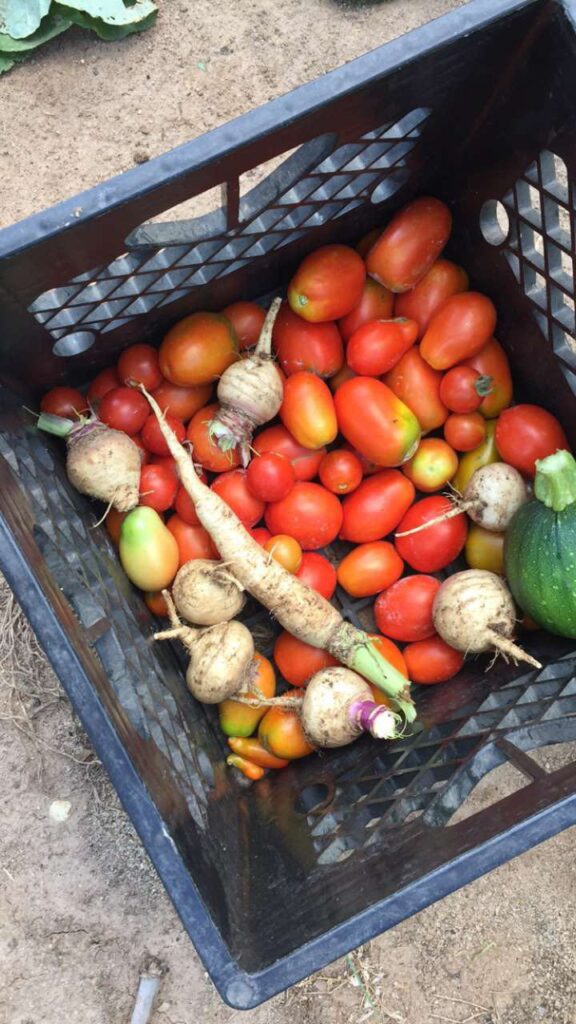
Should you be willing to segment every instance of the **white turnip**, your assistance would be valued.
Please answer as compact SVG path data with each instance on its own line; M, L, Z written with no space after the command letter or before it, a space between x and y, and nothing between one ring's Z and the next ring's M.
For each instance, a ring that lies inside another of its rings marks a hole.
M197 558L183 564L175 577L172 589L172 595L178 614L195 625L213 625L231 620L241 611L245 602L244 589L220 562Z
M364 730L381 739L393 739L396 735L398 716L384 706L374 702L372 692L368 683L353 671L340 667L329 667L315 674L306 687L301 712L302 724L307 738L312 745L331 748L347 745L357 739Z

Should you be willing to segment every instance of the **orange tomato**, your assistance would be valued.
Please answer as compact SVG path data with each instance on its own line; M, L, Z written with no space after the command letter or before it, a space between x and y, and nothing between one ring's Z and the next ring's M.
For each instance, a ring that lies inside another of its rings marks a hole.
M420 425L411 409L385 384L371 377L355 377L341 386L333 397L340 430L349 443L369 460L383 467L398 466L412 456L420 439Z
M231 322L237 337L240 351L256 346L265 319L266 313L264 309L256 303L248 301L238 301L226 307L221 313Z
M394 315L398 317L405 317L415 320L419 326L418 336L420 339L428 326L433 316L452 295L465 291L468 287L468 276L464 269L448 260L442 259L436 261L425 275L413 289L397 296L394 308Z
M236 447L224 452L214 442L210 436L210 424L221 407L215 402L197 411L188 424L187 437L191 442L194 461L199 463L208 471L219 473L234 469L240 465L240 456Z
M393 292L404 292L414 287L424 276L439 256L449 237L452 225L452 216L447 206L438 199L427 197L420 197L407 205L396 214L369 251L366 257L367 273Z
M233 752L264 768L275 769L279 769L287 766L289 762L287 759L278 758L265 749L257 739L253 738L248 738L230 737L227 742Z
M300 265L288 287L288 301L292 310L305 320L315 323L339 319L351 312L361 299L366 276L366 268L360 255L353 249L344 245L326 245L309 254Z
M284 388L284 396L279 415L284 425L299 444L309 449L317 450L334 441L338 431L338 427L333 398L327 384L313 373L303 371L291 375L286 381Z
M269 709L261 720L258 732L258 738L263 747L278 758L290 760L301 758L313 752L313 748L306 739L299 715L295 710L275 706ZM288 691L282 698L292 697L297 691Z
M278 669L287 682L294 686L300 687L305 686L311 677L317 672L324 668L337 665L337 660L328 652L305 643L284 630L277 638L274 647L273 657Z
M212 384L195 387L180 387L164 380L152 393L163 412L183 421L187 422L194 414L208 403L212 394Z
M229 698L218 705L219 721L220 727L225 736L244 737L251 736L267 710L265 707L257 708L246 705ZM262 693L266 699L276 696L276 678L273 666L269 660L259 653L255 652L252 663L250 675L250 685L255 689L250 689L245 695L249 697L258 697Z
M448 410L440 400L439 393L442 375L428 365L422 357L417 347L412 347L384 378L386 384L392 391L412 412L417 419L423 432L434 430L443 424L448 415Z
M278 534L269 538L263 546L266 551L281 565L289 572L293 574L297 573L302 561L303 554L301 546L294 538L284 534Z
M364 597L376 594L386 589L401 577L404 567L404 563L391 543L384 541L376 541L357 546L345 556L338 567L337 574L339 584L349 594L354 597Z
M232 754L227 757L226 762L229 767L234 767L238 770L246 777L253 781L257 781L263 777L265 773L265 769L258 765L236 754Z
M423 336L420 347L421 356L434 370L446 370L474 356L485 346L492 336L496 323L496 310L491 300L482 294L475 292L463 292L450 297L432 318Z
M495 338L491 338L483 348L468 360L465 365L470 366L483 376L492 378L492 389L483 400L478 411L488 419L496 417L511 404L513 395L513 382L509 362L503 348Z
M418 326L416 321L404 318L391 320L380 320L370 321L360 326L349 340L346 353L347 363L356 374L369 376L379 376L391 370L411 347L415 341L418 333Z
M388 289L371 278L366 278L360 300L348 315L337 322L343 339L347 341L362 324L374 320L389 320L393 315L394 296Z
M468 452L478 447L486 439L486 421L478 411L467 414L451 414L444 423L444 433L446 441L451 447L460 452Z
M404 649L404 658L412 681L419 684L430 685L445 682L458 673L464 663L464 654L451 647L440 637L436 636L408 644Z
M159 356L160 369L164 377L170 382L181 387L196 387L213 383L238 357L238 342L232 325L226 317L214 313L198 312L190 315L172 327L166 335L160 347Z

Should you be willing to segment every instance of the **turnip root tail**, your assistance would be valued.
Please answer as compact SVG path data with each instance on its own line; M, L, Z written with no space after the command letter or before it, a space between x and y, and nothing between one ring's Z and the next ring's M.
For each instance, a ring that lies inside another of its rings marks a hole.
M272 336L274 324L282 302L282 298L275 298L271 304L264 321L255 350L255 355L261 359L272 359Z
M346 621L327 600L289 573L265 551L248 533L230 507L213 491L202 483L195 471L190 454L178 441L168 425L158 404L145 388L141 387L158 420L161 432L176 463L182 484L192 500L200 522L210 534L222 558L242 585L269 610L284 628L306 643L329 652L339 661L362 675L389 696L408 721L413 721L417 715L410 695L410 682L382 656L369 636Z
M505 658L509 656L514 662L521 661L527 663L538 669L542 669L542 664L507 637L500 635L495 629L486 629L486 635L489 636L492 644Z
M438 516L414 528L407 531L399 532L395 533L395 537L399 538L409 536L420 532L440 523L460 515L466 512L472 507L472 503L461 501L455 501L453 508Z

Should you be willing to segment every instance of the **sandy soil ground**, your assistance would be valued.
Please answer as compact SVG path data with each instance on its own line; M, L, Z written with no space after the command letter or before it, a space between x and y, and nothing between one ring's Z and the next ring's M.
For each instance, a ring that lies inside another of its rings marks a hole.
M216 996L181 925L56 682L5 586L0 592L0 1019L3 1024L124 1024L128 1021L141 967L151 955L167 968L152 1024L241 1024L343 1024L346 1020L422 1024L445 1021L488 1024L575 1024L576 980L573 921L576 885L573 832L568 832L431 907L355 954L246 1016L229 1009ZM108 46L73 32L1 81L0 222L7 224L181 142L338 65L373 46L460 5L460 0L390 0L368 6L327 0L241 1L163 0L157 29L144 36ZM508 794L518 782L511 771L498 770L477 789L466 811ZM541 762L555 769L573 752L558 748L540 752Z

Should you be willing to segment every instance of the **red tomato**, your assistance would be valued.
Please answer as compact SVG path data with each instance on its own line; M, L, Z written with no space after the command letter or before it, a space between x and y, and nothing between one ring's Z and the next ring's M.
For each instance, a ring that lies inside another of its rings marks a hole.
M405 292L412 288L423 278L440 254L448 239L452 225L452 216L446 205L436 198L422 197L410 203L397 213L377 240L366 256L367 273L393 292Z
M263 527L256 527L254 528L249 528L248 531L251 537L259 544L263 547L267 541L271 538L272 535L269 530Z
M168 609L164 598L161 592L156 591L154 592L146 592L144 595L144 599L147 606L152 613L158 617L168 617Z
M428 365L421 356L417 347L412 347L385 377L385 382L392 391L412 412L420 424L422 431L427 432L442 426L449 412L440 400L439 393L442 376Z
M261 455L255 455L248 466L246 479L249 489L254 496L263 502L276 501L285 498L296 482L296 477L293 465L286 456L272 452L265 452Z
M445 568L456 559L464 547L467 535L467 521L464 513L438 523L417 533L402 537L397 535L411 530L453 509L455 505L448 499L441 496L432 496L420 500L411 507L398 525L395 541L396 548L401 557L415 570L426 573L436 572Z
M163 512L169 509L175 500L178 484L169 468L163 466L150 464L142 467L140 478L140 491L139 504L153 508L158 512Z
M304 686L314 674L324 668L338 665L337 660L326 651L311 646L298 639L286 631L282 631L277 638L274 647L273 658L280 673L291 686Z
M181 566L187 562L198 558L219 560L220 556L209 534L201 525L193 526L186 523L176 514L168 519L166 525L177 541L179 552L179 565Z
M332 392L335 393L342 384L356 376L356 375L347 364L344 364L342 368L332 377L328 380L328 384Z
M342 508L337 498L318 484L303 482L298 482L287 496L281 501L269 504L266 509L265 516L266 525L273 535L283 533L293 536L304 549L319 549L333 542L338 535L342 522Z
M106 516L105 521L106 530L116 547L119 547L120 537L120 531L122 524L129 512L119 512L111 507Z
M227 318L217 314L205 312L196 312L174 325L166 335L160 347L159 354L160 371L168 381L181 387L196 387L213 383L238 357L238 343L233 327Z
M211 489L221 497L236 514L244 526L252 527L261 519L264 512L264 502L255 497L250 491L247 481L247 471L243 469L235 469L219 475L212 483Z
M480 351L491 338L496 324L496 310L490 299L480 293L472 292L463 292L450 297L432 318L421 342L420 351L423 359L436 370L445 370L464 360L468 359Z
M492 381L492 390L483 400L479 408L480 412L488 419L498 416L502 410L511 404L513 395L513 384L509 361L500 343L493 337L477 354L467 361L466 365L471 367L485 377L490 377Z
M369 636L373 640L378 651L387 661L403 675L408 679L408 670L402 653L393 641L383 636L370 632ZM393 704L388 696L375 685L371 685L374 701L379 704L382 704L393 709Z
M151 461L151 454L145 447L142 441L140 434L131 435L131 439L135 445L139 448L141 455L141 465L143 466Z
M443 487L452 479L458 468L458 457L452 448L442 438L423 438L416 453L411 460L403 465L402 471L420 492L430 493L438 490Z
M110 391L120 387L121 383L115 368L111 367L99 372L90 385L87 392L87 398L90 405L94 406Z
M129 435L136 434L141 430L149 415L150 409L146 398L139 392L127 387L121 387L110 391L101 399L99 410L99 418L110 427L124 432Z
M353 334L348 343L346 354L347 363L354 372L361 375L378 376L391 370L411 347L416 339L418 331L418 326L415 321L406 319L370 321L364 324Z
M355 247L357 252L365 259L368 253L382 232L382 228L378 227L373 229L361 238Z
M440 398L450 411L461 414L472 413L479 409L484 397L489 394L492 388L492 378L483 376L470 366L466 365L460 365L452 368L445 373L440 384Z
M350 451L357 457L361 464L364 477L372 475L381 471L381 467L368 459L365 455L355 449L346 441L343 446L343 450Z
M372 595L388 588L402 576L404 565L393 545L385 541L376 541L358 546L348 553L340 563L337 573L338 583L349 595L360 598Z
M83 414L88 412L88 404L86 398L76 389L63 386L58 386L47 392L43 397L40 404L40 408L42 412L74 420L78 418Z
M299 444L287 429L281 425L275 425L264 430L254 439L253 446L256 453L261 455L265 452L272 451L286 457L292 464L297 480L306 481L312 480L317 475L321 461L325 454L325 448L317 451L312 451Z
M466 414L451 414L444 423L444 434L446 441L450 446L458 451L465 452L470 451L482 444L486 436L486 420L477 412Z
M398 466L411 457L420 439L420 426L414 414L385 384L370 377L356 377L341 386L335 394L334 399L339 428L348 442L370 460L382 466Z
M374 320L389 320L393 315L394 296L390 291L371 278L367 278L364 284L363 291L359 302L350 313L338 322L341 335L344 341L348 341L352 335L362 324Z
M226 307L221 313L231 322L238 341L240 351L253 347L257 343L266 315L266 311L256 303L247 301L238 301Z
M291 574L295 574L300 567L302 560L303 553L299 543L292 537L285 534L271 536L263 545L264 549L281 565Z
M330 601L336 589L337 579L336 569L324 556L316 552L303 552L300 567L295 575L304 583Z
M209 426L219 410L219 406L216 402L201 409L193 416L188 425L187 432L187 438L191 442L194 461L200 463L204 469L211 472L220 473L236 468L240 463L240 456L236 448L223 452L210 437Z
M212 384L191 388L180 387L164 380L152 393L163 412L185 422L208 403L212 394Z
M344 359L344 351L341 337L337 325L333 322L312 323L295 314L285 301L281 307L274 324L273 333L273 346L283 371L287 376L300 371L309 371L323 377L331 377L341 369Z
M343 511L343 521L339 538L357 543L364 543L379 540L394 530L413 502L415 494L414 485L397 469L387 469L365 479L355 491L344 499L342 507Z
M186 523L194 526L201 524L196 513L194 505L189 495L183 486L179 484L176 495L174 506L175 511L180 518ZM203 471L199 474L204 483L208 483L206 475Z
M357 455L350 451L342 449L336 449L327 453L320 464L319 477L322 485L335 494L346 494L355 490L361 482L363 477L363 470L361 462Z
M167 444L161 432L159 424L155 414L150 414L146 420L141 433L142 441L146 449L155 455L170 456L170 452ZM186 430L182 421L168 414L165 418L167 424L176 436L178 442L183 442L186 436Z
M149 454L149 462L152 464L166 466L170 471L177 483L180 483L178 472L175 461L171 456L161 456Z
M464 269L449 261L441 259L436 261L425 275L413 289L397 296L394 308L395 315L399 317L405 317L415 320L419 326L418 338L421 338L433 316L452 295L465 291L468 287L468 276Z
M287 378L284 388L284 396L279 415L284 425L297 441L306 448L317 450L332 442L336 437L338 430L334 400L328 386L316 374L305 372L298 372Z
M498 420L495 435L496 447L502 459L529 477L534 477L536 460L542 459L560 449L570 450L568 441L560 423L552 414L535 405L522 404L503 411Z
M339 319L351 312L361 299L366 276L364 261L354 249L343 245L327 245L309 254L300 265L288 287L288 301L292 310L305 320L312 322L321 322Z
M378 596L374 606L374 614L377 627L381 632L395 640L410 642L426 639L434 635L435 631L432 616L433 601L440 586L440 581L429 575L412 575L399 580Z
M137 344L127 348L120 356L117 366L117 371L122 383L128 384L133 383L142 384L151 392L162 383L162 375L160 370L157 350L150 345L144 344Z
M440 637L436 636L409 644L404 649L404 657L410 678L415 683L428 685L444 682L456 675L463 665L465 655L446 644Z

